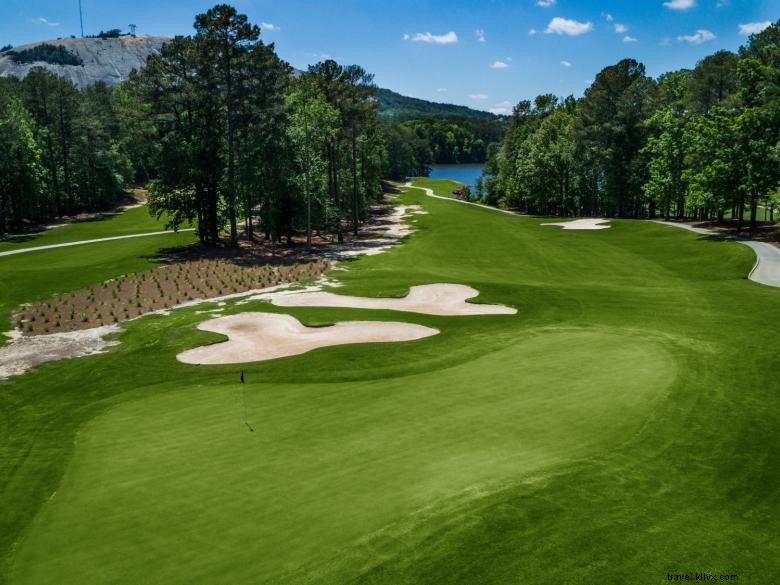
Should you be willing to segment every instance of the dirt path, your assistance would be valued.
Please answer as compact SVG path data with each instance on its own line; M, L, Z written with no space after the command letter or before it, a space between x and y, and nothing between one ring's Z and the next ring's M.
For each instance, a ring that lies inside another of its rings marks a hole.
M32 247L15 250L0 252L0 257L4 256L8 256L30 252L66 247L88 244L127 239L151 236L173 233L177 233L171 230L161 231L126 235L70 242ZM195 228L179 229L178 233L185 232L190 232L195 231Z
M702 235L713 235L734 240L752 249L756 254L756 262L749 275L749 279L758 283L774 287L780 287L780 249L768 243L736 238L732 236L725 236L721 233L704 228L700 228L681 223L658 220L649 220L654 223L681 228Z

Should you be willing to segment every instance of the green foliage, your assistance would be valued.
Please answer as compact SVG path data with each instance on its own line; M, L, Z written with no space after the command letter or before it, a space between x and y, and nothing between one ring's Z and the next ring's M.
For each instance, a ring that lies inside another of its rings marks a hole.
M397 122L408 120L431 119L450 119L495 120L499 117L489 112L471 109L465 106L438 103L405 96L387 89L378 88L376 92L376 97L380 102L379 113L386 120Z
M7 54L13 60L19 63L25 63L44 62L49 64L78 66L83 65L83 61L79 56L60 45L55 46L47 43L42 43L31 48L18 51L8 51Z
M780 22L751 37L737 55L723 50L700 61L695 69L670 72L653 81L645 75L644 66L629 59L604 69L580 101L570 98L560 105L552 96L540 96L534 101L517 104L500 147L492 148L478 189L485 202L515 207L535 213L644 217L657 215L710 219L730 216L742 221L746 205L749 209L751 229L756 227L759 204L774 205L772 197L780 182Z

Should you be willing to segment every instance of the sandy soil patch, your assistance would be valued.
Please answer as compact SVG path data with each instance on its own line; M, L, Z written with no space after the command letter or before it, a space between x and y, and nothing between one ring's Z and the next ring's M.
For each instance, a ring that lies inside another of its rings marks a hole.
M395 322L367 322L359 321L338 323L332 326L311 328L305 326L292 316L279 314L248 312L213 319L199 324L198 329L224 334L229 337L229 341L195 348L181 353L176 357L181 362L191 364L235 364L261 361L302 354L317 348L357 343L412 341L436 335L438 330L420 325Z
M30 337L14 336L11 342L4 346L0 347L0 380L21 374L37 365L47 362L66 358L77 357L98 353L107 348L118 344L118 342L104 340L104 336L121 331L119 327L115 325L101 327L78 331Z
M431 284L411 287L408 295L402 298L375 298L340 295L328 292L291 292L287 294L259 296L258 299L269 300L277 306L290 307L322 307L386 309L442 316L458 316L504 314L517 314L516 309L499 305L467 303L467 299L477 297L480 292L469 286L454 284Z
M600 218L582 218L571 221L551 223L543 223L542 226L556 226L561 227L565 230L597 230L608 229L612 227L611 225L605 225L611 220Z

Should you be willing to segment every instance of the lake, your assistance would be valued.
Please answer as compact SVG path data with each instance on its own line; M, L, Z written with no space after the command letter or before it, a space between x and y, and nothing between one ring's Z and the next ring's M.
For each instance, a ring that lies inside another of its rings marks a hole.
M467 164L450 164L432 165L431 168L430 178L439 179L451 179L468 185L475 186L477 178L481 176L484 165L483 163L469 163Z

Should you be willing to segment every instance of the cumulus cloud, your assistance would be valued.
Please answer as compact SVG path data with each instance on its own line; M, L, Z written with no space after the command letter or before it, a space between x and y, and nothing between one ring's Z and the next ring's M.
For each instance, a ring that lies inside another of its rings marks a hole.
M624 36L623 41L625 43L631 43L636 42L639 40L638 39L629 35L625 35L627 36Z
M614 29L615 33L622 34L628 32L628 26L619 23L615 23L614 25Z
M769 21L765 21L763 22L753 22L751 23L739 24L739 34L744 36L748 36L762 32L765 29L773 24Z
M504 69L508 67L509 65L505 62L500 60L496 60L498 61L493 62L489 67L493 69Z
M692 8L696 6L696 0L669 0L664 2L664 6L672 10L684 11Z
M482 93L478 93L474 94L469 94L468 97L473 100L479 101L483 101L488 99L490 97L486 94Z
M531 36L533 36L537 34L537 30L533 28L529 30L528 34Z
M605 19L609 22L611 22L614 20L613 16L609 13L607 13L604 15Z
M60 23L50 21L45 18L41 17L32 20L33 23L37 24L41 24L53 27L56 27L60 25Z
M479 42L484 43L486 42L486 38L484 29L477 29L474 31L476 37Z
M570 61L562 60L560 63L563 67L570 68L572 67L572 63L568 62Z
M550 7L555 5L557 0L537 0L537 5L541 7Z
M261 22L259 26L262 30L271 31L280 31L281 29L280 27L275 25L271 23Z
M458 38L455 32L451 31L450 32L440 35L433 34L429 32L421 33L417 33L412 36L404 33L403 40L410 40L414 42L420 42L436 44L452 44L457 43Z
M499 103L488 109L488 111L496 115L507 115L511 113L512 109L512 104L508 101L504 101Z
M576 36L584 34L593 30L593 23L589 22L582 23L578 21L559 17L555 17L549 23L545 31L546 34L555 34L572 36Z
M686 43L698 45L708 41L714 40L717 36L713 33L705 29L698 29L694 34L690 35L684 35L678 36L678 41L688 42Z

